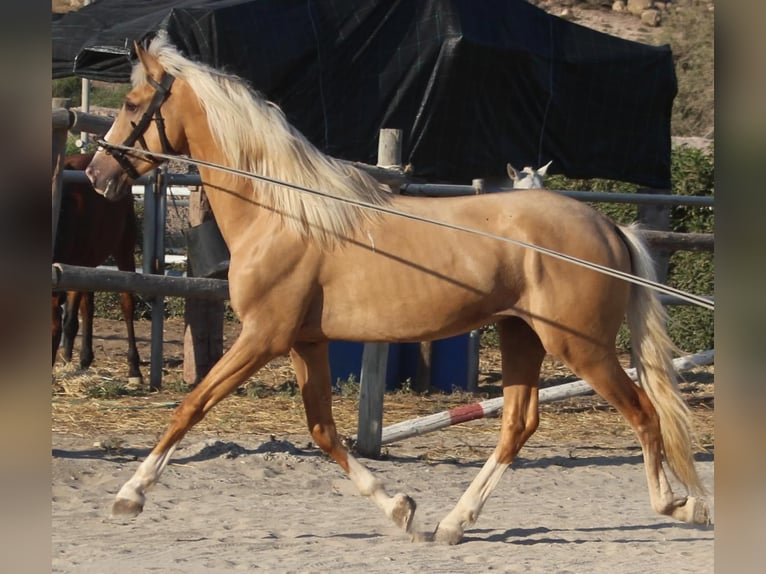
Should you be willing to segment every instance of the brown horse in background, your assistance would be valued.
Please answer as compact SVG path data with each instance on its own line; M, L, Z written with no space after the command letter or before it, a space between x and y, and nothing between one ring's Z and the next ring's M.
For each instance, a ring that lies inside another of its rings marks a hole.
M674 494L662 461L690 495L703 495L705 491L695 468L689 410L678 390L672 362L673 345L665 328L665 312L655 292L645 284L629 284L618 272L657 283L650 254L634 227L620 227L587 205L553 192L531 190L442 198L396 196L366 173L323 154L287 122L283 113L237 78L187 59L160 34L145 48L134 46L140 61L133 70L133 86L103 144L86 171L98 192L115 200L125 193L124 185L173 155L186 154L200 161L200 174L218 224L231 254L229 285L231 305L243 324L238 339L177 408L164 435L117 494L112 513L133 516L143 511L147 490L157 482L182 437L214 407L272 359L290 352L312 439L339 464L362 494L370 498L387 517L413 537L455 544L476 520L505 471L538 426L539 372L546 352L557 357L619 411L634 430L642 448L651 505L656 512L688 523L707 524L710 511L702 498ZM468 488L431 534L414 527L415 502L403 492L390 497L380 479L346 449L338 435L332 413L332 393L328 353L329 340L406 342L432 340L466 332L496 322L502 356L503 411L498 445ZM621 366L616 353L616 335L626 315L640 383L634 385ZM551 252L600 266L601 272L550 256ZM270 180L257 180L245 174L257 174Z
M136 223L133 199L130 193L114 203L95 192L89 182L63 182L53 262L90 267L101 265L112 255L119 270L135 272L134 254L136 239ZM71 363L75 338L79 329L78 310L82 320L82 338L80 350L80 367L84 369L90 366L94 357L92 345L94 305L94 296L92 292L52 292L52 361L54 365L63 334L63 359ZM136 345L133 320L135 303L134 294L124 291L120 296L120 303L127 330L129 379L140 382L142 378L139 366L139 356ZM89 153L66 156L63 169L84 171L94 154ZM62 314L61 306L65 303L66 312Z

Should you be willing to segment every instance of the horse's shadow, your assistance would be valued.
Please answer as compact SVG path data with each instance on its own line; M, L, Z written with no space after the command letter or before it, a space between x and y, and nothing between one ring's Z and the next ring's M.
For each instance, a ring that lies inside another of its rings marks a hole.
M577 455L577 449L572 449L569 456L559 455L545 456L537 458L529 458L518 455L511 466L515 469L543 469L553 467L575 468L591 466L610 467L614 466L643 464L643 457L638 446L636 449L637 453L628 455L624 454L616 455L609 454L614 448L589 446L581 450L594 451L605 451L607 454L587 455ZM452 464L459 468L480 468L484 465L484 461L458 461L451 458L438 459L428 458L428 464ZM420 457L387 455L384 460L391 461L401 464L417 463L422 465L424 461ZM696 462L714 462L714 449L710 448L707 452L696 453L694 457ZM626 449L618 449L622 452Z
M234 442L216 440L208 443L194 453L185 456L173 457L172 463L181 464L206 461L221 458L231 459L251 455L283 453L301 457L317 457L329 459L323 452L313 445L302 448L289 441L272 438L254 448L248 448ZM512 466L516 469L543 469L553 467L574 468L590 466L607 467L642 464L644 459L640 453L633 455L611 455L607 453L613 449L605 447L591 447L582 447L590 451L607 451L605 455L579 456L574 449L569 456L558 455L535 458L517 457ZM129 462L145 458L150 452L152 448L110 448L96 447L85 450L68 450L53 448L52 453L53 458L82 459L93 459L121 463ZM442 459L429 459L427 464L451 464L458 468L481 468L485 461L459 461L449 458ZM423 459L416 456L397 456L388 454L379 460L401 464L424 464ZM714 448L709 451L695 454L696 462L712 462L714 458Z
M680 529L699 532L706 532L715 530L713 525L692 525L679 522L664 522L648 524L597 526L566 529L551 529L546 527L526 528L514 528L501 532L491 529L472 529L466 532L463 538L462 543L477 542L500 542L519 545L554 544L584 544L601 541L600 540L581 537L572 538L565 534L569 533L574 534L580 533L603 532L608 533L621 532L626 534L622 537L616 538L612 542L632 544L653 542L654 538L631 536L630 532L676 530ZM683 538L673 537L677 541L691 542L709 540L707 536L688 536Z
M194 462L200 462L222 458L234 459L243 456L265 454L285 453L290 455L311 457L324 456L322 452L315 448L301 448L288 441L273 439L259 445L255 448L247 448L237 443L217 440L209 442L195 452L186 456L174 456L170 464L184 464ZM144 458L151 452L151 448L107 448L98 447L85 450L68 450L53 448L52 453L53 458L102 460L117 463L123 463L135 461Z

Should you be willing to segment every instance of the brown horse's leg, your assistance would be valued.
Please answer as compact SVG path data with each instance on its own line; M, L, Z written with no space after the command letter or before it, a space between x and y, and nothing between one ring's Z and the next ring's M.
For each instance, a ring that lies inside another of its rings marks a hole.
M436 527L434 538L438 543L457 544L462 538L465 529L475 523L485 503L504 473L528 438L534 433L538 425L538 387L540 370L545 351L537 335L522 319L510 318L498 323L502 359L503 393L504 397L501 433L495 450L454 508Z
M127 358L129 371L128 375L129 383L141 385L143 381L140 369L140 359L136 342L134 325L135 303L135 295L130 292L121 292L120 297L120 302L122 313L126 326L128 341L128 349ZM119 243L114 251L114 257L119 270L133 272L135 271L135 256L136 228L135 215L132 208L132 198L128 202L129 210L129 219L125 222L126 226Z
M93 292L82 292L80 302L80 316L82 324L82 336L80 350L80 368L87 369L92 363L94 358L93 347L93 328L94 306L94 296Z
M128 339L128 355L127 355L129 370L128 376L131 383L142 385L143 381L139 366L140 360L136 342L134 326L134 320L135 298L132 292L122 292L120 296L121 309L126 326Z
M79 328L79 321L78 316L81 296L81 292L69 291L66 295L66 300L65 311L63 317L63 357L66 362L71 362L73 353L74 342Z
M670 516L685 522L706 524L709 520L707 508L703 502L691 497L678 497L674 495L662 465L663 442L660 427L659 417L646 392L629 378L619 363L617 356L613 353L597 361L584 363L578 357L593 356L570 347L570 355L579 359L566 360L571 369L589 383L595 391L621 413L636 434L642 449L651 503L654 510L660 514Z
M62 293L52 293L52 365L55 365L55 363L62 336L62 310L61 306L62 302Z
M169 427L153 450L141 464L131 479L124 484L118 493L112 509L113 515L123 515L134 516L142 511L145 500L145 493L159 478L179 442L193 425L202 420L206 413L241 384L254 372L276 356L287 352L289 345L278 345L276 337L265 329L260 329L254 325L254 321L247 321L243 325L240 335L233 345L213 367L203 379L186 397L175 411Z
M371 498L387 517L404 530L409 532L416 507L414 501L408 496L400 493L392 497L388 496L379 480L362 464L349 454L338 438L332 414L332 394L327 342L321 343L298 343L291 351L291 357L301 391L310 432L317 445L340 465L363 495Z

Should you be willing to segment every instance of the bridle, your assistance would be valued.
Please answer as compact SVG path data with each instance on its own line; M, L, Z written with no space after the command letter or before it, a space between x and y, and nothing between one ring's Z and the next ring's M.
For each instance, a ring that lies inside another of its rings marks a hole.
M133 129L123 143L123 147L133 147L137 141L148 152L148 148L144 139L144 135L149 126L150 122L155 121L162 148L162 154L177 155L178 153L169 142L165 129L164 120L161 113L161 107L170 94L170 89L175 79L172 74L165 72L159 83L147 75L147 81L156 90L147 109L142 116L138 123L131 122ZM140 177L135 167L128 157L130 152L124 149L118 149L101 138L97 143L109 154L113 156L130 178L135 180ZM151 162L162 162L150 154L141 154L141 158Z

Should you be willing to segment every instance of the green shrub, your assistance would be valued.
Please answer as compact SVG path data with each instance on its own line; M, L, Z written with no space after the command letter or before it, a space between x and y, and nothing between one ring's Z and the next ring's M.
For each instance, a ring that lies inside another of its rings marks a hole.
M693 196L714 196L714 165L713 152L679 146L672 152L671 163L674 194ZM668 310L668 331L678 346L690 352L714 348L714 320L712 312L695 306L671 306ZM712 253L687 251L681 251L673 254L669 261L668 284L690 293L708 295L714 294L714 258ZM674 206L671 221L673 232L710 233L714 231L714 210L708 207L690 206Z
M89 101L91 105L96 106L116 109L121 107L124 98L130 89L130 85L121 83L111 83L95 81L91 83L90 90ZM70 98L72 107L79 107L82 103L82 79L78 77L68 77L52 80L52 97Z
M92 105L100 106L110 108L118 109L121 107L126 94L130 91L131 86L128 84L116 84L101 82L93 82L91 88L90 101Z
M79 106L81 101L81 86L82 86L80 78L74 77L66 77L68 78L57 79L52 81L52 97L57 98L69 98L72 102L73 107Z

